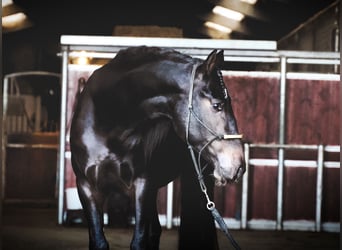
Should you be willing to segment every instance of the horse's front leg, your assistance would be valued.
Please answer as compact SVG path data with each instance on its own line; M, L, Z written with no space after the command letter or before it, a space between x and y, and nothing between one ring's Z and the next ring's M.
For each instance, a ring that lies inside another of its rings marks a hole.
M89 236L89 250L108 250L109 246L107 241L104 235L103 228L103 207L102 209L103 201L103 197L98 193L95 190L87 181L83 180L77 179L77 184L79 196L83 207L88 224Z
M159 249L159 241L161 233L161 229L158 217L156 202L157 189L149 187L147 180L143 178L138 178L135 182L135 202L136 209L135 218L135 229L133 238L131 244L131 250L141 250L146 249L151 250L155 250Z
M181 222L179 232L179 250L197 249L198 250L217 250L218 246L215 223L213 217L206 207L206 199L200 188L197 176L196 176L194 168L189 168L185 167L181 177L181 186L182 190L181 197ZM207 186L208 195L213 198L214 184L212 178L204 178Z

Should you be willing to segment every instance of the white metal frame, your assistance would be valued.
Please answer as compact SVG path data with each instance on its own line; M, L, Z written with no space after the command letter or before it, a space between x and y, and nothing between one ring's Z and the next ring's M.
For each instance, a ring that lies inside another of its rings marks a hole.
M278 51L276 47L276 42L272 41L221 40L207 39L150 38L128 37L79 36L61 36L62 76L61 129L60 135L59 174L59 190L58 223L63 224L64 190L64 164L65 156L67 87L69 58L76 57L85 51L88 56L98 58L113 58L119 50L128 47L141 45L166 47L171 48L198 58L205 58L214 49L224 49L225 61L240 62L277 63L280 65L280 76L279 139L278 144L245 144L245 150L247 167L249 164L257 165L257 159L249 159L249 148L262 147L271 147L278 150L278 159L275 161L263 160L262 165L267 164L271 164L278 167L277 214L277 218L275 222L271 221L265 221L261 223L247 220L248 180L248 167L246 173L243 178L242 199L242 217L241 221L235 221L234 219L226 218L228 225L234 228L270 228L279 230L284 229L291 229L291 225L297 225L290 222L283 223L282 215L284 167L292 163L284 159L284 150L290 148L317 150L318 153L317 164L318 175L317 180L317 197L316 218L314 226L314 231L326 230L325 226L321 224L320 214L322 195L322 169L332 164L335 167L341 167L337 164L324 162L323 155L323 151L331 150L339 152L341 146L305 145L289 145L285 144L286 81L291 74L295 75L298 73L293 73L287 72L287 64L303 64L336 65L340 64L340 53L330 52L290 51ZM172 217L172 198L173 188L171 183L167 188L168 195L167 208L167 213L164 224L169 228L178 224L178 218ZM336 79L340 75L330 74L326 74L328 78ZM332 231L336 231L336 225L332 225ZM317 78L322 75L313 73Z
M2 138L1 155L1 159L2 163L1 164L2 168L1 175L1 199L4 200L5 198L5 186L6 182L5 178L6 172L6 148L32 148L37 149L35 148L44 149L58 149L58 145L44 144L37 144L15 143L7 143L7 126L6 126L8 115L7 117L8 103L8 98L9 100L8 91L10 79L18 77L29 76L48 76L55 77L59 79L61 78L61 74L52 72L40 71L25 71L23 72L18 72L9 74L4 76L3 85L3 98L2 103L3 101L2 125ZM22 200L14 200L17 202L22 202ZM57 173L59 171L57 164ZM34 202L40 202L38 201L31 201Z

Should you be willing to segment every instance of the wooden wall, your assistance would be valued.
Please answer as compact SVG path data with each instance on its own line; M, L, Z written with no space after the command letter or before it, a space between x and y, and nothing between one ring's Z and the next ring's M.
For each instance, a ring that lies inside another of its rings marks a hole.
M7 147L6 152L5 191L4 195L7 201L19 201L23 202L42 201L53 202L56 198L57 152L59 133L36 133L29 135L15 135L8 138L8 143L15 143L26 144L28 147L21 148ZM30 144L43 144L49 147L46 148L29 148Z
M309 144L340 145L340 82L335 80L321 80L310 77L306 79L293 78L287 80L285 141L289 144ZM246 141L257 143L277 143L279 130L279 76L271 75L265 78L266 73L257 74L252 72L244 74L229 72L225 74L225 82L230 92L237 121ZM316 167L286 167L284 181L284 220L314 220L315 216L316 190ZM263 219L276 220L277 193L277 168L270 166L250 166L248 219ZM339 221L339 168L324 168L322 217L324 221ZM285 159L310 160L317 161L317 151L311 151L285 150ZM278 159L276 150L255 150L251 151L251 158L269 158ZM227 186L225 191L220 191L218 199L226 199L222 193L227 193L234 197L240 185ZM332 161L339 161L339 154L325 153L325 160ZM238 215L240 211L231 211L230 207L225 213L229 216ZM239 209L238 205L233 202L229 206Z

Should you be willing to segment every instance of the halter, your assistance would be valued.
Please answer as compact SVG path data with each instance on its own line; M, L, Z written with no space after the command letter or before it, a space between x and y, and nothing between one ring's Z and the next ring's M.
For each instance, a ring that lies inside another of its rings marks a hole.
M208 147L210 144L216 140L225 140L242 139L243 135L241 134L219 134L217 133L203 122L195 112L194 112L192 104L193 100L193 94L195 75L196 70L199 65L195 64L192 69L190 81L190 85L188 107L189 111L188 113L186 127L186 142L196 171L200 186L201 190L204 194L207 200L207 208L212 214L214 218L220 226L228 238L235 249L240 249L239 245L236 242L228 230L228 228L223 219L215 207L215 202L211 201L207 193L207 189L203 177L203 170L204 170L201 166L201 155L204 149ZM213 138L208 141L199 151L197 161L196 159L194 149L189 140L190 119L192 115L200 125L201 125L213 135Z

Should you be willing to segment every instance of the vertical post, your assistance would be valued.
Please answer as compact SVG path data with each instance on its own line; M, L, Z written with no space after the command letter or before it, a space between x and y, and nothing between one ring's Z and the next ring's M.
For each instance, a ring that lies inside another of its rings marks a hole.
M283 56L281 59L281 67L280 86L280 90L279 123L279 144L282 145L285 143L285 116L286 94L286 64L287 58ZM280 147L278 151L278 175L277 198L277 214L276 227L278 231L282 229L283 195L283 191L284 169L284 148Z
M9 81L8 77L4 77L3 93L2 114L2 127L1 131L2 143L2 147L1 168L1 201L4 200L5 196L5 175L6 169L5 165L6 161L6 154L7 134L7 115L8 95L8 87Z
M67 98L68 76L68 47L63 45L62 50L63 50L62 55L62 81L61 88L62 86L61 93L61 106L60 129L60 142L58 156L58 186L58 224L63 224L64 196L64 186L65 172L64 174L65 166L65 148L66 126Z
M40 125L41 121L41 98L40 96L36 96L35 99L35 123L34 132L40 132L41 130L41 123Z
M172 227L173 209L173 182L170 182L167 186L167 202L166 221L166 225L167 229L171 229Z
M318 147L317 164L317 174L316 193L316 211L315 228L317 232L321 231L321 211L322 201L323 181L323 176L324 156L324 149L323 145L319 145Z
M243 176L242 187L242 201L241 208L241 227L242 229L246 229L247 227L247 216L248 196L248 190L249 170L249 158L250 158L249 154L250 148L248 143L245 143L244 146L244 150L245 162L246 170Z

